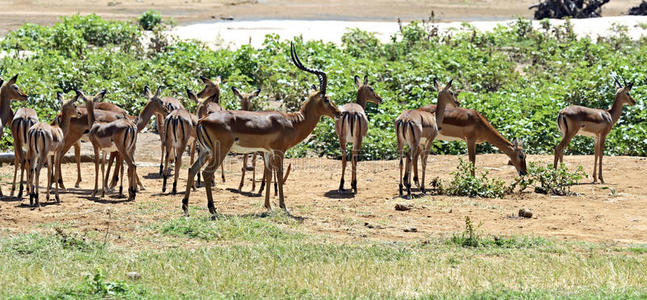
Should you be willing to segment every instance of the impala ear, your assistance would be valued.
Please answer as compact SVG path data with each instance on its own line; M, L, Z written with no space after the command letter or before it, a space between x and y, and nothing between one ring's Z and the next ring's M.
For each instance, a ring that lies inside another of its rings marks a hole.
M251 93L250 98L255 97L256 97L260 94L261 90L262 89L258 88L253 92Z
M74 98L75 100L80 98L85 99L85 97L81 90L75 89L75 96ZM59 92L57 93L57 97L60 96L60 99L62 102L63 98L63 93Z
M64 101L63 97L64 97L62 92L58 91L60 92L57 92L57 101L62 108L62 106ZM77 90L74 91L78 93L77 94L74 99L78 99L79 95L79 91Z
M434 78L433 81L434 88L439 92L442 90L442 87L441 87L439 82L437 78Z
M14 75L13 78L12 76L8 82L8 85L12 85L16 83L18 76L18 74Z
M186 90L188 98L193 101L197 104L199 104L199 102L197 96L192 91L187 88Z
M356 75L355 74L354 79L355 84L358 88L361 84L360 77Z
M518 140L515 138L513 141L513 146L514 148L518 148L519 144Z
M146 85L144 89L144 92L147 97L148 98L152 98L152 95L149 87Z
M159 86L158 89L157 89L155 94L154 97L159 97L161 95L162 87L163 86Z
M233 93L234 93L235 96L241 99L244 97L242 96L237 88L232 86L231 88Z
M312 83L311 88L313 91L318 91L318 89L316 85L314 83L313 85Z
M94 101L98 101L96 102L102 101L107 92L106 88L105 90L104 88L101 92L97 93L94 97Z
M221 76L219 76L221 75L217 76L213 82L215 84L220 84L222 80L221 81Z
M447 90L451 88L453 81L453 79L451 79L447 84L444 89Z
M368 85L368 75L365 75L364 78L363 84L366 85Z
M633 86L633 82L629 82L625 88L628 93L632 88Z

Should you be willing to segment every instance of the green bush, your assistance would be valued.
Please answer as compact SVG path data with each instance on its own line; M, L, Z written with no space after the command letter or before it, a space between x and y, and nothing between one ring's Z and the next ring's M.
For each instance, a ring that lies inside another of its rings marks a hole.
M454 179L447 184L443 183L440 179L436 178L432 181L431 187L431 191L436 194L441 194L453 196L463 196L489 198L501 198L510 192L504 181L496 177L488 178L489 171L483 171L478 174L476 167L470 162L466 162L459 158L459 164L456 171L452 172Z
M152 30L163 21L162 20L161 14L157 11L153 10L149 10L145 12L138 18L138 21L139 25L145 30L149 30L148 31Z
M435 103L437 94L432 85L434 77L446 82L453 77L455 90L461 90L459 100L463 107L478 110L506 139L525 138L525 151L531 154L550 153L561 137L554 121L560 109L572 104L608 108L613 100L614 91L610 74L615 73L636 84L632 94L638 103L635 107L625 108L622 116L607 138L606 154L647 156L647 111L642 100L646 92L640 85L647 77L647 42L627 40L625 30L618 26L616 34L594 42L588 38L576 39L569 24L553 27L545 22L540 29L533 29L526 20L522 19L507 26L500 26L491 32L481 32L465 25L465 31L443 36L433 34L419 21L405 26L386 43L379 42L373 34L353 29L343 36L342 46L316 41L305 42L298 36L294 41L305 64L328 72L330 97L338 106L356 100L353 75L368 75L373 87L385 101L380 106L368 105L369 131L363 143L359 159L366 160L397 158L393 120L404 110ZM276 35L268 35L260 49L244 46L237 50L225 49L213 51L199 42L164 39L162 30L155 33L155 39L161 41L152 46L141 44L142 30L162 21L159 13L149 12L140 17L141 27L129 22L104 20L94 15L66 17L52 27L27 24L5 36L0 46L8 54L0 58L0 70L5 74L20 73L19 86L31 95L27 105L35 108L42 120L51 120L56 113L55 92L78 88L91 93L104 89L108 89L107 100L122 106L131 114L138 113L145 102L143 86L164 86L164 95L177 96L190 110L194 106L185 96L184 88L198 90L201 86L197 76L222 76L222 102L227 109L238 109L239 103L229 90L232 85L245 89L262 88L259 107L268 107L270 102L280 103L285 111L297 111L317 78L294 67L288 55L289 42ZM315 155L339 158L340 151L332 120L324 118L309 139L289 152L291 156ZM433 154L465 154L464 142L438 142L432 148ZM566 151L570 154L592 154L592 138L576 137ZM478 145L478 152L496 152L490 144Z
M570 195L574 194L570 191L570 187L586 176L581 165L573 172L570 172L564 164L560 164L556 170L549 164L544 167L530 162L528 170L528 174L524 177L519 179L518 183L521 191L525 190L528 186L533 186L536 193L548 194L562 196Z

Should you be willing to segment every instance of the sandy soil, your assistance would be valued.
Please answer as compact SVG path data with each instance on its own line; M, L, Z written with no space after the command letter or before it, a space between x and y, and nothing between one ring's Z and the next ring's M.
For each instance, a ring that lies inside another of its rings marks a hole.
M464 229L464 216L470 216L476 224L482 223L481 230L489 234L542 236L569 240L600 241L618 243L647 243L647 177L643 176L647 171L647 159L636 157L605 157L605 185L594 185L586 183L572 187L580 196L554 197L529 192L508 196L503 199L487 199L460 197L426 196L408 200L397 197L398 170L396 161L359 162L358 195L336 193L340 172L340 161L313 158L289 160L293 168L285 188L287 204L293 215L303 218L298 231L319 233L341 241L368 239L375 240L417 240L431 236L447 236ZM181 217L180 207L182 195L161 194L161 179L157 176L159 150L155 135L150 133L142 136L139 142L137 159L140 166L137 170L142 177L147 190L139 193L135 202L127 202L110 194L104 199L92 199L89 194L93 183L94 165L89 163L82 164L83 182L80 189L71 189L62 195L62 203L58 205L46 205L39 210L32 210L27 206L28 200L19 201L5 198L0 202L0 226L7 233L18 233L44 230L54 224L72 227L80 231L103 231L109 221L117 243L139 243L143 239L127 239L129 235L151 235L150 231L143 230L161 221ZM216 208L224 215L260 214L264 212L262 197L250 193L251 183L249 172L243 194L236 191L240 177L240 159L232 156L225 163L227 180L224 184L218 179L214 195ZM503 154L478 155L477 166L490 170L491 174L511 182L515 174L513 167L506 165L507 159ZM449 179L457 164L458 156L431 156L428 167L428 178L439 177ZM190 197L190 205L199 209L192 217L207 217L205 191L201 188ZM565 160L570 168L582 164L588 172L593 162L593 156L568 156ZM13 167L5 164L0 170L4 193L8 194L10 177ZM77 175L73 164L65 164L63 169L67 184L70 188ZM535 214L530 220L515 217L519 208L530 208ZM551 161L550 156L530 156L529 161L545 163ZM412 209L404 212L393 210L397 203L412 205ZM182 169L178 186L181 191L185 187L186 167ZM272 197L273 208L278 208L278 198ZM414 226L418 232L404 232Z
M310 0L304 1L282 0L218 0L214 1L192 0L91 0L87 1L75 0L44 1L28 0L0 0L0 35L14 29L26 22L41 24L52 24L61 16L76 14L96 13L104 17L118 19L130 19L149 9L156 9L166 16L172 17L180 23L189 23L222 18L231 18L247 20L262 19L287 19L377 21L392 21L399 17L405 20L427 18L433 9L437 18L444 21L500 20L520 16L532 17L532 12L526 8L536 0L472 0L460 1L442 0L434 1L414 0L378 1L366 0ZM628 9L640 1L634 0L614 0L604 6L603 16L613 16L625 14Z

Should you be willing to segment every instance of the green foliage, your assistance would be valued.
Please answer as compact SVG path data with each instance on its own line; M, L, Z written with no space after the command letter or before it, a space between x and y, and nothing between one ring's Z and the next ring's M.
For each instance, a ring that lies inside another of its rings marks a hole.
M157 11L153 10L149 10L145 12L138 18L138 22L141 27L145 30L152 30L162 22L162 18L160 13Z
M475 166L471 162L467 162L459 158L459 164L456 171L452 172L453 180L445 185L439 178L435 178L431 183L432 191L437 194L443 194L453 196L463 196L489 198L501 198L510 191L506 186L504 181L496 177L488 178L489 171L485 170L478 174Z
M534 186L534 191L538 193L564 196L573 194L569 188L587 175L583 170L582 166L578 166L574 172L570 172L564 164L560 164L556 170L549 164L543 167L530 162L527 175L518 181L521 192L530 186Z
M605 152L615 155L647 155L647 112L643 100L646 90L640 86L647 76L646 42L628 40L625 27L617 26L615 34L594 42L587 38L576 39L570 22L554 27L546 22L537 30L521 19L509 26L501 26L490 32L480 32L464 24L463 31L440 37L419 21L406 25L387 43L380 43L372 33L352 30L343 35L341 47L319 41L304 42L300 37L293 39L305 64L328 72L330 98L338 105L354 101L357 92L353 82L353 75L368 75L373 87L385 101L379 107L370 103L366 109L370 125L360 155L362 160L392 159L397 157L393 121L403 110L435 103L437 94L432 83L435 76L444 82L454 78L454 89L461 91L459 100L463 107L478 110L506 138L524 138L527 153L550 153L561 138L554 119L559 110L571 104L605 108L613 101L614 91L610 74L615 73L636 84L631 94L639 102L635 107L625 108L622 116L607 138ZM222 76L222 104L229 109L239 108L239 103L229 90L232 85L247 90L262 88L257 107L274 107L279 103L286 112L298 110L317 79L293 66L288 55L289 41L270 34L258 50L245 45L238 50L225 49L214 51L199 42L170 40L156 24L162 21L158 13L148 11L139 19L141 26L128 22L104 20L94 15L67 17L50 27L27 24L8 34L0 43L0 48L8 53L0 59L0 69L5 74L21 73L19 84L30 96L27 105L35 108L42 120L50 120L57 112L54 93L79 88L91 94L107 88L107 100L122 106L132 114L138 113L145 102L143 86L164 86L164 95L178 97L190 110L194 106L185 96L184 88L200 89L199 74L211 77ZM339 158L340 151L332 120L324 118L309 139L289 152L293 156L316 155ZM566 151L570 154L592 154L592 138L576 137ZM440 154L457 154L465 152L464 142L438 142L434 143L433 152ZM142 43L143 28L153 28L152 43ZM495 152L495 148L487 143L479 146L478 152Z
M482 225L475 226L469 216L465 216L465 230L460 233L455 233L447 242L464 247L481 247L502 248L513 249L532 248L551 245L550 241L539 237L535 238L531 237L509 237L483 236L477 229Z
M87 275L85 282L89 289L89 294L104 297L108 297L125 294L129 290L128 285L122 282L116 281L106 281L104 273L100 271L96 271L93 275Z

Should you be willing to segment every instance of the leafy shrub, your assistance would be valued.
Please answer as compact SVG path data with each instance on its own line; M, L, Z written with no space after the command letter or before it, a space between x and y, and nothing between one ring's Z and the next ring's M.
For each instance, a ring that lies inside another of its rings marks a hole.
M464 247L481 247L504 248L530 248L550 245L550 242L543 238L539 237L509 237L489 236L485 236L478 232L478 229L482 224L475 226L469 216L465 216L465 228L463 232L453 234L451 238L447 242Z
M544 167L531 163L530 164L528 170L528 174L524 177L520 179L519 183L521 192L530 186L534 186L534 191L538 193L564 196L574 194L570 191L570 187L586 176L582 166L578 166L574 172L570 172L564 164L560 164L556 170L549 164Z
M138 18L138 21L139 25L145 30L149 30L148 31L152 30L163 21L162 20L161 14L157 11L153 10L149 10L145 12Z
M453 180L445 185L439 178L435 178L431 184L431 192L438 194L443 194L453 196L463 196L489 198L501 198L511 190L506 187L505 182L498 178L488 178L489 171L483 171L478 174L476 167L470 162L466 162L459 158L459 164L456 171L452 172Z

